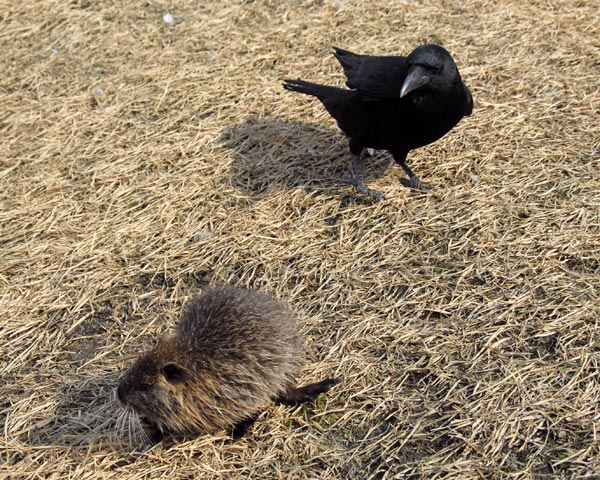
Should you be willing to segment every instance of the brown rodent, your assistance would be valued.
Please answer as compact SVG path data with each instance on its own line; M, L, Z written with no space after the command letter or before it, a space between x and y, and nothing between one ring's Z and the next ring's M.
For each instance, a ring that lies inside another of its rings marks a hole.
M165 434L195 435L233 427L234 438L243 435L266 406L273 401L285 404L295 404L311 401L341 380L334 378L296 388L295 378L304 359L303 340L293 314L283 303L264 293L230 286L210 288L191 301L173 336L159 340L155 347L138 358L120 379L117 389L118 398L126 408L120 423L131 422L132 417L145 423L155 442Z

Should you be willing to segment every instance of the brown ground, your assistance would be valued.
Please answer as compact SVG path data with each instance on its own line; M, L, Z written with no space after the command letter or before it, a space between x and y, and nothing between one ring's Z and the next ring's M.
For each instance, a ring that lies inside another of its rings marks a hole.
M0 11L0 304L1 440L0 477L56 479L205 478L213 479L590 478L600 473L600 145L600 24L597 1L493 2L387 1L121 2L5 0ZM260 418L249 437L231 444L223 434L137 451L113 432L117 410L109 403L120 370L155 337L171 329L185 301L208 282L240 284L269 291L286 300L299 312L311 354L302 381L343 374L345 382L311 408L272 407ZM475 99L474 114L438 143L409 154L410 165L435 192L416 196L397 182L402 170L380 151L367 169L367 182L385 193L389 200L373 204L344 183L349 161L345 140L317 100L283 91L280 80L293 77L342 85L342 72L330 53L330 45L376 54L406 53L422 42L439 42L452 52ZM162 21L166 11L185 19L173 27Z

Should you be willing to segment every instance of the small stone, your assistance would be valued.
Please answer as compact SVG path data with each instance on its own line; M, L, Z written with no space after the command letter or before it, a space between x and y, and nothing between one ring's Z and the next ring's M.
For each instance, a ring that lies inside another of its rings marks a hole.
M183 17L174 17L169 13L164 13L163 18L164 22L169 24L173 26L183 21Z
M214 235L215 234L211 231L204 231L206 232L201 232L195 235L194 239L197 241L199 241L205 239L212 238Z

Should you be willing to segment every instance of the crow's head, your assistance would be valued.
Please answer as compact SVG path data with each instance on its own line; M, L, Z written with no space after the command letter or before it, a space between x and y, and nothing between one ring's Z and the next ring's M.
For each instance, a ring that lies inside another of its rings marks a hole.
M417 47L407 58L408 73L403 83L400 93L400 98L416 90L426 88L432 90L442 91L457 82L462 82L456 65L449 52L442 47L437 45L428 44Z

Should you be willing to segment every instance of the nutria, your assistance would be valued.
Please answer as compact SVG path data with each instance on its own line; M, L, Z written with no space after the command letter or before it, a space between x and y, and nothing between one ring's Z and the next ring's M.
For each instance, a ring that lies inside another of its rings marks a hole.
M138 358L118 382L117 397L125 409L120 419L122 425L133 420L144 423L153 440L158 442L165 434L194 435L230 428L235 438L244 434L261 412L271 401L292 405L311 401L340 381L336 377L300 387L296 386L295 380L303 360L303 340L293 314L285 305L267 294L230 286L210 288L191 301L173 336L158 341L155 347Z

